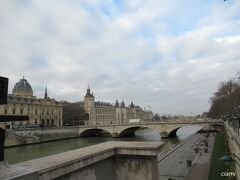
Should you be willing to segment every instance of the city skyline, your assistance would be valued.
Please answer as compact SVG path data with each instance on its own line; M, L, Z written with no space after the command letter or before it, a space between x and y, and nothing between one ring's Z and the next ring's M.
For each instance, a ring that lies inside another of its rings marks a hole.
M132 101L142 107L150 105L153 112L161 114L196 115L208 110L210 106L209 100L217 89L220 82L233 77L239 71L240 25L240 2L235 0L225 2L216 0L203 2L199 0L193 1L188 0L180 1L127 1L121 0L109 1L40 1L34 0L12 1L2 0L0 4L0 74L9 78L9 94L15 84L24 76L32 86L35 96L44 97L45 86L47 83L49 95L57 100L65 100L73 102L83 100L88 84L96 96L96 101L115 102L116 98L120 100Z
M88 89L90 89L91 92L94 96L95 99L96 97L96 101L94 102L104 102L112 104L114 107L117 100L120 104L123 100L126 106L130 106L132 102L135 105L133 106L138 106L138 104L135 104L131 97L131 100L127 99L119 98L117 96L114 102L107 102L102 99L99 97L95 96L94 92L95 91L92 91L90 86L88 84L86 89L82 96L83 96L83 99L79 100L80 99L72 101L69 103L83 102L84 100L84 96L85 96ZM17 82L14 84L18 83L23 79L27 81L30 85L33 91L33 96L37 96L35 97L42 99L46 99L48 96L51 99L56 99L53 96L49 95L47 85L46 85L44 89L44 93L42 97L41 95L39 96L35 95L34 91L34 87L32 87L30 81L29 83L28 79L23 76L22 79L21 79ZM145 110L151 110L151 106L150 105L146 105L143 107L141 107ZM8 90L8 94L13 94L14 85L11 89L9 86ZM63 99L58 99L58 101L63 102L67 101L69 100Z

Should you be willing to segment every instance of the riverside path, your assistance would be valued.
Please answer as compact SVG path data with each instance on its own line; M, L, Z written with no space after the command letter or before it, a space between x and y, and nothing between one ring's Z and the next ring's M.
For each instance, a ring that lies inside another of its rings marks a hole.
M207 138L205 134L195 134L185 140L177 146L169 153L160 158L158 165L159 171L159 180L167 180L171 179L178 180L184 180L182 179L188 180L193 178L197 180L203 180L208 179L208 175L210 166L211 159L213 147L215 136L211 135ZM190 167L187 164L186 160L191 160L192 164ZM206 147L204 142L208 142L208 150L209 151L205 152ZM195 153L194 148L198 147L199 151Z

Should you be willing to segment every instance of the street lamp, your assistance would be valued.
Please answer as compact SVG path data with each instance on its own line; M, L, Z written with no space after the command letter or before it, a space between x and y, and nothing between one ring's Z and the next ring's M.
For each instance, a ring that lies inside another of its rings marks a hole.
M240 168L239 160L240 162L240 158L236 155L232 153L228 152L226 152L225 155L220 158L219 159L219 160L227 162L232 162L233 161L237 163Z

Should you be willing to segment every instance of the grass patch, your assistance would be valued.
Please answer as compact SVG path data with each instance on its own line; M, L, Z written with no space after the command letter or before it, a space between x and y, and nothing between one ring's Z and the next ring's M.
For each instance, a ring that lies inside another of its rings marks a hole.
M225 132L221 133L217 133L215 138L213 154L212 156L211 163L210 171L209 176L209 180L236 180L236 177L230 176L232 177L221 176L221 173L224 172L236 172L234 163L232 162L224 162L219 160L220 157L224 156L228 149L228 146L226 137Z

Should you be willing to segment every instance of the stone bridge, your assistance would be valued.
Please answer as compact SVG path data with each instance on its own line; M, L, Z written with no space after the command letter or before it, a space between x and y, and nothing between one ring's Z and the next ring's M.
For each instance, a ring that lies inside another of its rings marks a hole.
M153 130L157 132L161 135L162 138L172 137L176 137L176 133L178 129L185 126L194 125L200 125L204 127L209 127L224 126L223 121L217 120L209 120L205 121L193 121L165 122L152 122L121 124L97 125L93 126L79 126L77 127L79 136L90 136L99 135L104 133L108 133L113 137L117 137L134 136L137 129L144 128L148 128Z

